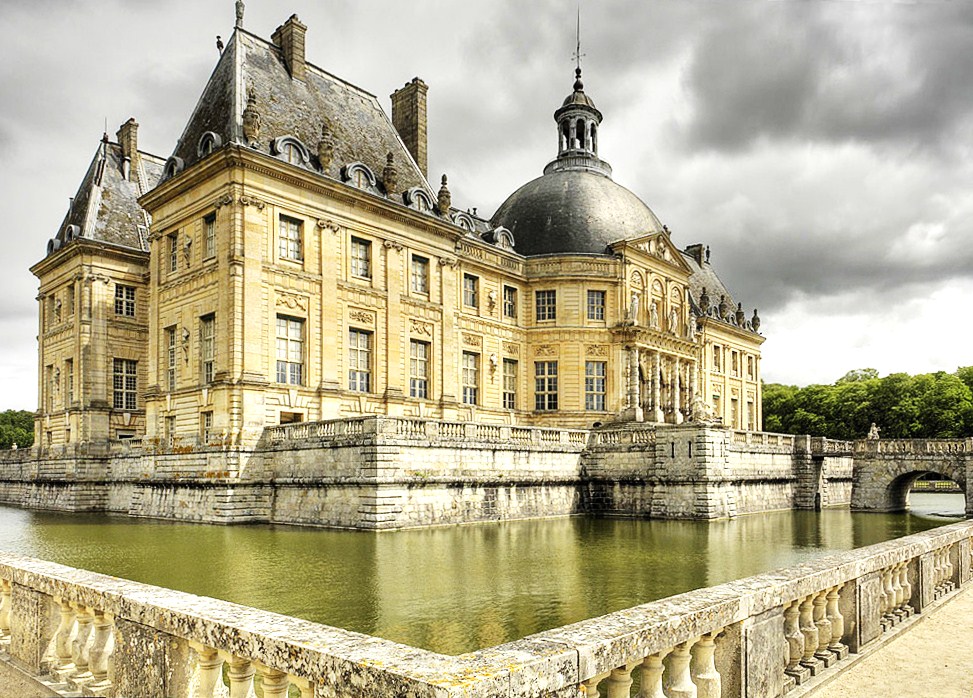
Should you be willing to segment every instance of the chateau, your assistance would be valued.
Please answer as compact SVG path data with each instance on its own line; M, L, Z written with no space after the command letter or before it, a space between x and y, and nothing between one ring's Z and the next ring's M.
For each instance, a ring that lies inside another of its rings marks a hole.
M267 41L243 30L241 6L235 29L168 160L140 151L136 120L124 122L112 143L106 134L45 257L31 268L39 280L39 397L35 440L42 447L144 438L155 444L254 445L270 425L374 415L505 425L583 428L618 422L679 423L702 419L742 430L760 430L760 318L747 316L716 274L703 244L680 246L647 205L615 181L598 147L602 116L577 74L571 91L554 113L552 158L540 176L513 192L490 219L453 206L446 175L431 180L427 168L427 85L416 77L392 95L391 119L375 97L306 61L304 25L293 15Z

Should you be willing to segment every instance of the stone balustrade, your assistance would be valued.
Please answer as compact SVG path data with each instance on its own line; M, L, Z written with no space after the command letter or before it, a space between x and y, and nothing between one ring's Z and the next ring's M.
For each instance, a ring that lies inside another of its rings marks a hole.
M637 678L640 696L655 698L777 698L798 684L805 688L854 663L861 649L879 644L908 626L914 614L930 612L971 577L973 522L961 523L639 606L454 658L343 630L0 552L0 658L59 683L60 689L95 696L153 697L161 695L248 696L257 677L264 697L353 695L363 698L394 695L451 697L630 696Z
M731 443L750 446L754 445L779 447L789 449L793 449L795 445L795 439L800 438L790 434L783 434L764 432L756 432L737 430L733 430Z
M853 442L854 454L859 455L873 454L894 455L898 454L922 456L924 455L937 456L953 454L968 454L973 453L973 437L964 439L872 439L860 440Z

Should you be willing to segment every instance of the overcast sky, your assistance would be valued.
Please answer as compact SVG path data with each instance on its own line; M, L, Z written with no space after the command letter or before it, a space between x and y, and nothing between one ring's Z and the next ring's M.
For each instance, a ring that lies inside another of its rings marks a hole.
M707 243L720 276L749 312L761 309L764 380L800 384L833 381L853 367L921 373L973 364L973 157L973 3L653 0L582 0L584 86L604 115L599 153L614 166L614 179L639 195L671 229L676 244ZM36 281L27 268L42 257L94 153L107 117L110 135L130 116L138 118L141 149L168 157L218 57L214 37L232 33L233 0L0 0L0 209L4 213L0 314L0 408L36 408ZM294 11L308 27L308 60L378 95L387 110L391 91L418 74L429 84L429 161L431 179L448 172L455 205L490 214L520 185L536 176L557 151L553 113L572 86L576 4L562 0L520 2L247 0L245 27L265 38Z

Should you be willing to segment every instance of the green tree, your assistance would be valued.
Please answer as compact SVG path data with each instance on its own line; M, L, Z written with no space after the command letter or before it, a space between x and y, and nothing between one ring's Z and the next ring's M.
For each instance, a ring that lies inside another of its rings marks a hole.
M10 449L15 442L19 448L28 447L33 444L33 412L18 410L8 410L0 413L0 449Z

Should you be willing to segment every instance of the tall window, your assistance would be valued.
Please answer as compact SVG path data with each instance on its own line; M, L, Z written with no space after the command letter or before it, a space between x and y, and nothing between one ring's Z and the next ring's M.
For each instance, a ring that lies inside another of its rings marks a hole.
M503 316L510 318L517 318L517 288L509 286L503 286Z
M298 385L303 385L303 368L304 320L278 315L276 319L276 378L277 382Z
M353 237L351 240L350 260L351 266L350 270L352 275L361 278L371 278L371 266L370 262L371 254L371 242Z
M215 316L211 314L200 318L201 381L205 384L212 382L214 374L215 348Z
M722 348L718 345L713 345L713 370L717 372L722 372Z
M556 320L556 290L542 290L535 292L536 315L535 316L537 321Z
M535 362L535 410L558 410L558 387L557 383L558 363L554 361Z
M167 236L168 250L168 269L170 273L178 271L178 234L171 234Z
M74 402L74 364L73 359L65 359L65 407L69 407Z
M349 390L361 392L370 392L371 388L370 374L371 362L371 342L372 336L370 332L356 329L349 329Z
M755 376L755 361L753 356L747 356L747 377L752 380Z
M45 382L46 388L46 408L49 413L54 410L54 398L55 388L54 369L54 365L46 365L45 370L46 378Z
M66 289L66 301L65 301L67 316L70 317L74 315L76 302L74 283L70 283Z
M739 375L740 362L739 359L739 353L736 351L731 351L731 369L733 377L738 377Z
M479 366L480 355L475 353L467 352L463 352L462 359L462 397L464 403L474 405L478 404Z
M166 416L164 420L164 438L167 443L171 445L174 437L175 429L175 416Z
M113 405L115 409L135 410L137 406L137 361L126 359L113 359Z
M303 261L302 226L302 221L281 215L279 219L279 258L297 261Z
M463 301L464 305L472 307L478 307L479 291L478 287L479 283L478 277L468 274L464 274L463 279Z
M177 351L177 338L176 327L171 327L165 329L167 357L166 355L166 364L167 370L166 383L168 391L174 391L176 387L176 371L177 363L176 359Z
M518 369L518 361L510 359L503 359L503 393L502 397L504 409L516 409L517 404L516 395L517 391Z
M204 236L204 259L210 259L216 255L216 214L210 214L203 218Z
M585 367L585 409L591 411L605 411L607 363L599 361L587 361Z
M410 396L414 398L428 398L429 354L430 343L414 340L410 340Z
M213 412L211 411L200 412L200 436L203 444L208 444L211 440L213 428Z
M136 291L135 287L118 284L115 285L114 308L115 314L127 317L135 317L135 303Z
M429 282L428 277L429 263L428 259L413 255L411 259L410 280L411 278L411 288L413 292L421 294L428 294L429 290Z
M605 291L601 290L587 290L587 319L592 320L605 320Z

